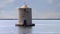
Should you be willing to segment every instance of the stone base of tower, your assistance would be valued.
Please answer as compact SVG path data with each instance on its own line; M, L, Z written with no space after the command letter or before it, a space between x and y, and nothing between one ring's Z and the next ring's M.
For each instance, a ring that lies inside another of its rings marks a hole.
M35 24L26 25L22 24L23 25L19 24L16 24L16 26L29 26L27 27L31 26L35 26Z

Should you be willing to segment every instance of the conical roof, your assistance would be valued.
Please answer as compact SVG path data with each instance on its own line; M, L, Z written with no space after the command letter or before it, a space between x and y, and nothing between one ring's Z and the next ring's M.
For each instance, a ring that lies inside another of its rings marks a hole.
M20 7L22 8L28 8L27 5L23 5L23 6Z

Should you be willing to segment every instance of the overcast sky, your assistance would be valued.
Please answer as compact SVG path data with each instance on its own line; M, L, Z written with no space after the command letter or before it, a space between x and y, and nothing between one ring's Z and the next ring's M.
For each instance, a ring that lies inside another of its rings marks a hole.
M29 7L32 8L32 17L35 18L60 18L60 0L27 0L26 2ZM18 18L18 8L22 6L24 3L24 1L22 0L0 0L0 18Z

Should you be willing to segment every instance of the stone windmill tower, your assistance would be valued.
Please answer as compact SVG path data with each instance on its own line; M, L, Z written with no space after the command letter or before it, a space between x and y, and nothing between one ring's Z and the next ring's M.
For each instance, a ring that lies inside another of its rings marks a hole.
M32 9L27 6L27 4L25 4L19 8L17 9L19 10L18 13L19 14L18 19L18 24L15 25L20 26L34 26L36 24L32 24Z

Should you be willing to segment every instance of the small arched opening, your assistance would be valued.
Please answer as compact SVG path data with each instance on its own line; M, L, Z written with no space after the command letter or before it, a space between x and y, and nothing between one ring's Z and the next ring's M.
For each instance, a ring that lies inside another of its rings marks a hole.
M27 20L24 20L24 25L27 25Z

